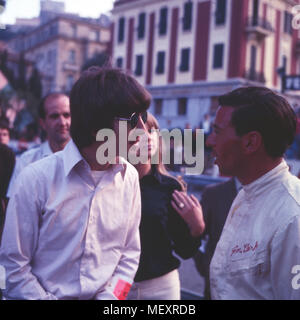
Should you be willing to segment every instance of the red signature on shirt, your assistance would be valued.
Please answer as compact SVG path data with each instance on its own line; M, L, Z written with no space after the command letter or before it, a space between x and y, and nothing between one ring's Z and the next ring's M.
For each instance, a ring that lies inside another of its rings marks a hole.
M231 256L238 253L242 254L247 252L251 250L251 251L255 251L256 250L258 246L258 242L256 241L254 246L253 246L249 243L244 244L243 248L238 245L234 246L232 249Z

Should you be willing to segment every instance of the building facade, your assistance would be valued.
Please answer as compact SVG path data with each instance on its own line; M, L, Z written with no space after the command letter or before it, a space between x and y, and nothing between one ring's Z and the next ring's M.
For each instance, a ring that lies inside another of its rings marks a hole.
M70 91L73 84L80 76L81 68L87 60L102 52L107 51L110 41L110 29L108 25L104 26L99 19L93 19L81 18L75 15L60 13L63 8L59 7L59 13L55 12L51 12L52 15L46 14L45 7L40 16L41 21L39 25L23 33L21 32L9 42L9 46L12 51L19 54L23 53L25 58L34 62L42 76L43 94L53 91Z
M281 80L280 71L288 75L300 74L299 36L298 31L292 27L293 14L292 9L300 1L286 0L117 0L112 11L112 53L115 64L132 72L140 83L146 86L152 94L153 100L150 109L159 120L162 127L168 128L177 127L199 127L201 120L206 113L214 113L217 107L217 96L241 86L252 85L263 85L280 92L281 88ZM293 105L300 104L300 97L296 91L284 92Z

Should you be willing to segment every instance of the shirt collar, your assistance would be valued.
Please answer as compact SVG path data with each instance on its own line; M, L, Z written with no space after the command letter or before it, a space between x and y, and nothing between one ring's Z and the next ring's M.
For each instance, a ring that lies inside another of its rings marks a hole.
M41 149L40 148L41 152L43 158L44 157L51 155L53 153L51 149L48 141L46 141L42 143L40 147Z
M245 191L247 198L251 198L257 196L268 188L273 184L283 180L284 177L288 174L289 174L289 168L284 159L282 162L274 168L256 180L249 184L245 185L243 185L243 190Z
M64 165L65 176L67 176L74 167L80 162L84 162L85 166L89 167L87 162L86 161L82 156L77 147L72 139L70 139L70 140L65 147L62 152L63 163ZM112 169L115 174L119 173L120 171L123 179L124 179L128 163L121 157L119 157L119 163L114 165Z
M242 189L242 185L239 180L235 177L234 176L234 181L236 188L237 192L238 192Z
M81 161L85 161L72 139L70 139L70 140L65 147L62 152L63 163L64 165L65 176L67 176L70 172L75 166L75 165Z

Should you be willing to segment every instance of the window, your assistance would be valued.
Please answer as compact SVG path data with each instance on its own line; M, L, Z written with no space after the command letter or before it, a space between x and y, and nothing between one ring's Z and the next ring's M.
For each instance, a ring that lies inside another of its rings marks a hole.
M145 13L141 13L140 15L139 13L138 22L138 31L137 36L138 34L138 39L143 39L145 35L145 25L146 15Z
M216 7L215 24L217 25L221 25L225 24L226 18L226 0L217 0Z
M123 66L123 58L122 57L118 57L116 60L116 65L118 68L122 68Z
M74 64L75 64L76 60L76 54L75 50L70 50L69 53L69 63Z
M178 101L178 109L177 111L178 115L186 115L187 111L187 98L179 98Z
M160 13L159 30L159 35L165 35L167 32L167 16L168 10L165 6L164 8L161 8Z
M162 115L162 104L163 100L159 98L155 99L154 100L154 111L155 115Z
M100 39L100 34L98 30L91 30L90 33L90 40L95 41L99 41Z
M258 0L253 0L252 15L252 26L256 26L258 25L259 9L259 4Z
M192 11L193 3L189 1L184 4L184 9L183 26L183 30L186 31L191 30L192 24Z
M185 48L181 50L181 56L180 71L188 71L189 69L189 64L190 50L189 48Z
M165 52L161 51L157 53L157 62L156 73L159 74L163 74L164 72L164 66L165 56Z
M257 54L257 50L256 46L252 45L251 44L250 53L250 73L252 73L252 74L256 72L256 62Z
M291 34L292 34L293 31L292 27L292 23L293 15L286 11L284 13L284 33Z
M53 23L50 27L50 36L57 35L58 33L58 25L57 23Z
M223 57L224 45L222 44L215 44L214 47L213 63L213 67L214 69L218 69L223 67Z
M121 43L124 41L125 31L125 18L123 17L119 19L118 30L118 42Z
M136 58L136 66L135 75L137 76L141 76L143 72L143 55L137 55Z
M76 39L77 35L77 25L73 24L71 25L72 33L72 37L75 37Z
M52 51L50 50L48 50L47 55L47 63L50 64L51 64L52 60Z
M282 58L282 67L284 71L285 75L286 74L287 64L287 56L283 55Z

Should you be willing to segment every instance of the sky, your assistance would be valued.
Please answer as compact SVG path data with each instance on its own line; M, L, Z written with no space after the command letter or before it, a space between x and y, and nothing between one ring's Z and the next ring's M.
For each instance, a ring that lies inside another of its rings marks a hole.
M0 24L14 24L16 18L30 18L39 16L40 6L40 0L6 0L6 9L1 13L0 11ZM60 0L59 2L65 2L65 12L76 13L83 17L90 17L95 18L99 17L101 13L108 13L112 9L114 0Z

